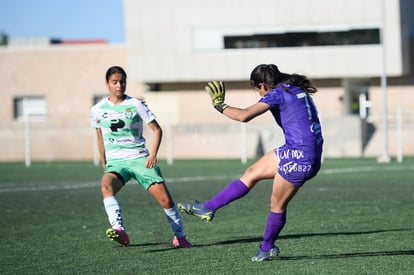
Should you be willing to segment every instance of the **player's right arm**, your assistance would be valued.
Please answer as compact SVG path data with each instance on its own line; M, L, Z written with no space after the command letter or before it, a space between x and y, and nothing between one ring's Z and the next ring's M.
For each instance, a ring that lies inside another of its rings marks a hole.
M97 142L98 149L100 157L101 164L104 170L106 169L106 164L105 149L104 144L103 137L102 133L101 128L96 128Z

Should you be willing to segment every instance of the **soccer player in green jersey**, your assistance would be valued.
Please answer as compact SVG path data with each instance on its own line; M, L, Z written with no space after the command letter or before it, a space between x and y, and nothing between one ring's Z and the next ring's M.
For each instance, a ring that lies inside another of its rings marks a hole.
M91 108L90 125L96 129L97 141L101 161L104 171L101 181L101 189L105 210L111 226L105 233L108 237L124 246L129 244L129 239L124 226L120 204L115 196L130 179L134 179L156 199L164 211L173 231L174 237L172 243L174 247L181 247L188 248L192 246L186 239L183 226L182 218L168 190L157 162L157 155L162 137L162 130L151 110L141 100L126 95L126 87L127 75L123 68L118 66L113 66L106 71L106 84L110 95L104 98ZM146 148L143 133L143 123L147 124L152 131L152 144L150 148Z

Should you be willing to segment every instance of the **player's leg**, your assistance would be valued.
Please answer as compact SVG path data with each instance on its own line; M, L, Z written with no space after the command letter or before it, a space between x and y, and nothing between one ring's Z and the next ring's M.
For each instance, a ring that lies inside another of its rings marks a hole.
M178 206L181 211L198 217L205 221L210 221L213 219L215 212L219 209L235 200L242 198L261 180L274 178L278 163L278 160L273 150L265 155L251 166L246 169L242 177L233 181L211 199L203 203L178 203Z
M164 183L154 183L147 189L149 193L153 196L163 209L169 223L170 224L174 234L173 245L175 247L182 247L187 248L192 247L191 243L186 239L184 229L182 218L179 212L177 207L174 203L169 191Z
M170 224L174 234L173 246L177 247L191 247L191 244L186 240L181 216L164 182L160 168L157 164L152 168L146 168L146 158L142 157L131 161L128 168L133 178L135 178L139 184L153 196L163 209L168 221Z
M286 180L277 173L274 179L272 192L271 199L271 208L269 213L267 217L266 226L264 233L263 241L257 254L251 259L254 261L261 261L266 260L279 254L279 250L274 244L284 226L286 222L286 212L288 204L295 195L299 189L299 188Z
M243 175L240 179L244 182L245 185L251 189L261 180L266 179L274 179L279 164L279 160L275 152L273 151L268 152L252 165L246 169Z
M205 206L210 209L214 212L235 200L239 199L243 197L261 180L266 179L270 179L274 178L274 177L278 163L278 159L273 151L271 151L264 155L257 161L252 165L246 169L243 175L238 179L232 182L228 185L211 199L205 202Z
M124 184L122 178L119 174L113 172L109 172L104 174L101 180L101 192L104 199L108 197L113 196L121 190Z
M105 209L111 228L107 229L106 234L110 239L115 241L123 245L129 245L129 239L124 227L123 223L122 212L120 205L115 195L116 193L120 191L124 184L119 175L115 173L105 173L102 178L101 185L101 192L103 197L103 201Z
M149 186L147 190L156 200L160 205L162 208L167 209L174 207L174 203L170 194L166 186L163 182L159 182L161 183L154 183Z

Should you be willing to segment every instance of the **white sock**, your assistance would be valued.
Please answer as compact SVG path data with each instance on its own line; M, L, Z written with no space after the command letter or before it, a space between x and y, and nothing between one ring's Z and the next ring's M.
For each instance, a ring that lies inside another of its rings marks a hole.
M121 229L125 230L124 226L123 225L122 213L120 205L115 196L111 196L104 199L103 201L106 213L110 224L113 229L121 228Z
M182 221L182 218L175 204L174 207L169 209L164 209L164 211L171 226L175 236L178 238L181 238L185 236L184 229Z

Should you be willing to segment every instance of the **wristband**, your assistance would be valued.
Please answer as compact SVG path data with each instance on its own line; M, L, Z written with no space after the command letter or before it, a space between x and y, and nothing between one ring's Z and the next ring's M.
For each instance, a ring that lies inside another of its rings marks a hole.
M229 107L228 105L224 103L219 103L221 104L214 105L214 108L221 113L223 113L224 110L228 107Z

